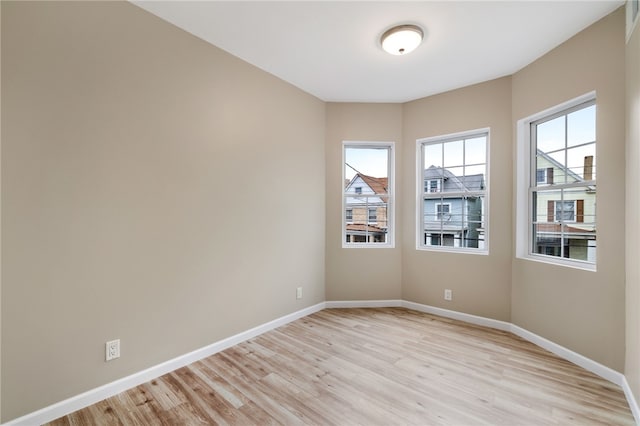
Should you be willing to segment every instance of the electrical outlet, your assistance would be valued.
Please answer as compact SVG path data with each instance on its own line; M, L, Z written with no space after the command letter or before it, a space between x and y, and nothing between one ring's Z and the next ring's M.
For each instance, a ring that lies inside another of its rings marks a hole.
M120 340L119 339L115 340L106 342L106 361L109 361L120 357Z
M451 301L452 299L452 290L448 289L445 289L444 292L444 299L448 301Z
M297 287L296 292L296 299L302 299L302 294L303 288L301 287Z

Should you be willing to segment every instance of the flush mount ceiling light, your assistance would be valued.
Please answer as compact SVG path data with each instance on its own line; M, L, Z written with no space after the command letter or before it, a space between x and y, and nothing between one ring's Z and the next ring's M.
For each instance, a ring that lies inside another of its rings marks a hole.
M415 25L404 24L394 27L386 31L381 38L381 44L383 49L387 52L394 55L403 55L412 51L418 47L422 41L423 37L423 32L421 28Z

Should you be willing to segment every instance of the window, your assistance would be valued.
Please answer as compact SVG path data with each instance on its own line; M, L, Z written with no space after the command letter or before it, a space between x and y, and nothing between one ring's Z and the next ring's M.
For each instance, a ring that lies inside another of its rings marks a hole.
M549 167L545 169L537 169L536 172L536 183L539 184L553 184L554 182L554 171L553 167Z
M393 236L393 143L383 142L343 142L343 215L345 219L342 225L343 247L393 247L394 243Z
M481 130L432 138L421 139L417 141L418 170L418 198L417 249L427 249L472 252L486 254L488 249L487 240L487 211L486 206L488 163L487 157L489 134L488 128Z
M445 204L437 203L436 206L436 220L439 220L446 219L450 213L451 204Z
M441 190L442 180L440 179L433 179L431 180L425 180L425 192L431 192L429 193L440 192Z
M377 208L369 208L368 211L368 222L371 224L375 224L377 221Z
M518 162L517 225L516 248L518 257L595 270L596 256L596 108L594 94L589 94L540 114L518 122ZM540 170L545 170L545 181L540 180Z
M453 234L435 234L430 237L428 237L430 245L436 246L454 247L455 239Z
M554 208L555 214L553 220L557 222L574 222L576 217L575 215L576 211L576 201L552 201L554 204Z

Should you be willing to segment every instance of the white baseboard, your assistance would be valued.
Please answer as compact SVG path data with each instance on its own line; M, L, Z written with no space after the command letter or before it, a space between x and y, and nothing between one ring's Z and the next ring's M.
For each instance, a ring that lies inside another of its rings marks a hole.
M614 370L584 356L549 340L511 323L511 332L557 355L619 386L622 386L624 375Z
M355 300L353 301L329 301L325 302L325 308L364 308L387 307L403 307L403 300Z
M298 319L327 308L361 308L384 307L401 307L505 331L509 331L613 383L622 387L637 424L640 424L640 410L624 375L601 364L511 323L450 310L403 300L360 300L356 301L328 301L317 304L266 323L150 368L52 405L4 424L8 426L21 425L30 425L46 423L144 383L264 333Z
M325 308L325 301L276 319L194 351L99 387L18 418L3 424L7 426L21 425L28 426L46 423L130 389L216 353L288 323L321 310Z
M622 388L624 392L637 425L640 425L640 408L628 383L625 377L623 375L623 381Z
M435 315L458 320L477 325L484 326L504 331L511 331L510 329L511 323L464 313L422 304L407 301L403 301L402 306L406 308Z

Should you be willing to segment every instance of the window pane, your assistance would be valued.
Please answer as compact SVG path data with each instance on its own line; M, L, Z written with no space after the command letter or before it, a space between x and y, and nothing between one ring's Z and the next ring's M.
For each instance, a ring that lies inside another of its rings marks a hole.
M423 201L423 229L424 235L423 244L428 246L439 245L448 238L454 247L484 248L485 233L484 224L484 197L445 197L436 199L425 197Z
M443 144L444 158L444 167L446 168L463 165L463 141L462 140L458 141L448 142Z
M573 146L590 142L595 142L596 138L596 115L596 108L594 104L590 106L568 114L567 119L567 146Z
M464 192L464 167L450 167L443 170L444 175L442 188L442 192Z
M464 175L467 176L478 175L482 175L484 181L484 177L486 174L486 165L482 164L484 165L465 166L464 171Z
M388 225L388 204L376 202L374 207L367 203L361 203L360 198L350 197L346 197L345 201L345 205L350 206L347 210L347 221L345 233L347 238L346 243L383 243L387 242Z
M540 254L551 256L560 257L583 261L595 262L596 258L596 239L595 232L584 231L575 228L569 225L552 225L538 224L534 226L534 252Z
M577 226L591 231L595 231L596 211L596 186L584 186L565 189L563 195L565 200L573 200L575 203L575 221L578 223L570 226Z
M433 144L429 145L424 145L424 168L427 169L431 166L438 168L442 168L442 144Z
M561 150L561 151L549 154L538 151L536 161L536 170L541 169L546 170L546 180L545 184L551 185L554 184L561 184L566 183L566 178L567 172L566 167L565 150Z
M567 150L567 157L569 182L576 182L584 180L595 180L596 170L595 157L595 144L589 144Z
M540 254L558 257L562 257L562 246L561 229L560 225L552 224L533 224L534 244L534 252Z
M484 136L482 137L467 139L465 142L465 164L482 164L486 163L486 137Z
M485 189L486 183L485 179L486 173L486 165L478 165L480 166L465 167L464 172L463 185L467 191L481 191Z
M537 149L545 153L565 148L565 116L561 116L554 119L537 125Z
M595 187L580 187L555 190L534 192L533 199L535 208L534 235L533 249L535 253L558 257L562 257L593 262L596 254L595 218L596 200L596 194Z
M388 148L373 148L345 147L345 178L350 179L357 173L380 178L386 178L388 175Z
M555 203L562 200L562 190L550 190L548 191L539 191L533 193L534 218L534 222L542 223L547 222L555 222Z

